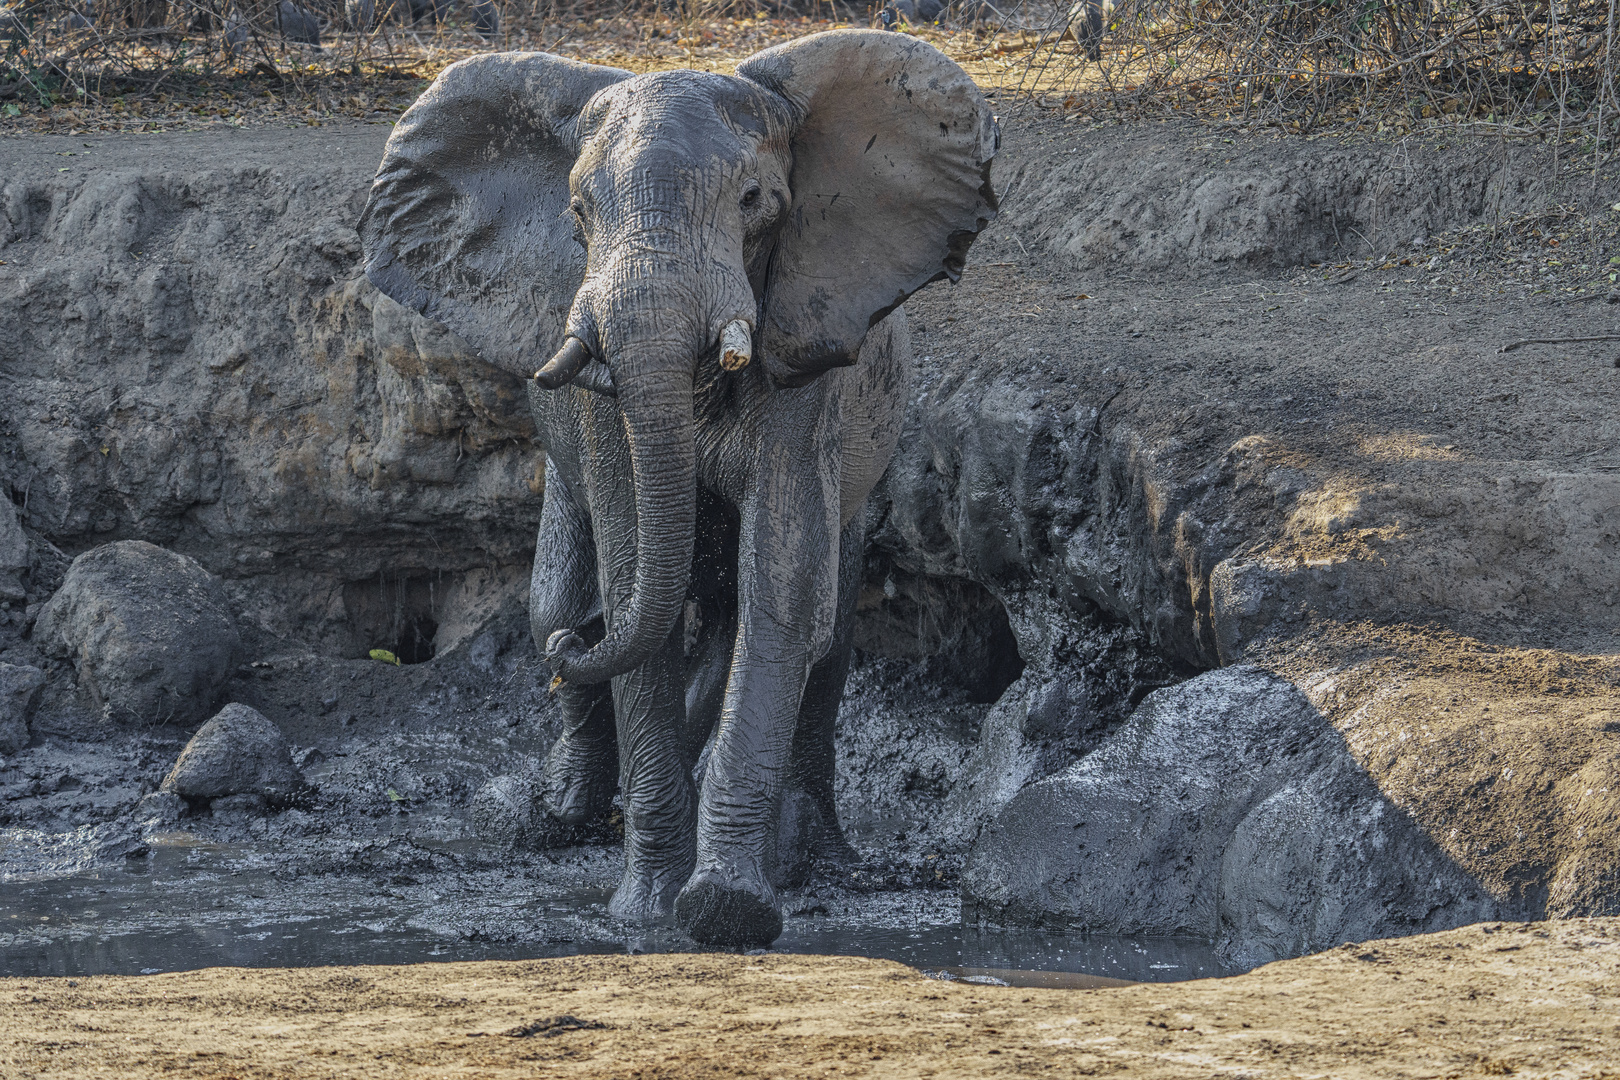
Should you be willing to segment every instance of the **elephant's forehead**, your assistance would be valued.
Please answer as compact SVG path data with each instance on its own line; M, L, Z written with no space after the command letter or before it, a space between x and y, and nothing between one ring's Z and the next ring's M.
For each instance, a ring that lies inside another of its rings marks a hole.
M645 73L605 88L592 99L580 122L592 133L611 133L619 137L633 134L658 135L660 140L689 145L693 151L705 155L717 149L716 143L733 142L736 138L764 134L770 127L771 104L758 86L732 76L683 70Z

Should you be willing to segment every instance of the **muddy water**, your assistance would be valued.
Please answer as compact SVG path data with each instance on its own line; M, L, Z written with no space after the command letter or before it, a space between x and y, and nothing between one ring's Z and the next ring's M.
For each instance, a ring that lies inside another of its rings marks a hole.
M0 975L149 974L217 966L296 966L538 958L573 954L693 951L693 943L672 927L621 923L607 913L614 859L588 852L558 859L520 876L486 865L438 873L421 857L397 872L290 874L273 853L244 844L210 844L181 833L153 845L149 856L70 874L14 878L0 888ZM899 893L787 895L785 932L773 948L780 952L859 955L900 961L950 977L1016 985L1098 985L1096 978L1167 982L1229 973L1205 946L1182 941L1076 937L1050 933L983 931L961 928L956 900L949 892L913 890Z

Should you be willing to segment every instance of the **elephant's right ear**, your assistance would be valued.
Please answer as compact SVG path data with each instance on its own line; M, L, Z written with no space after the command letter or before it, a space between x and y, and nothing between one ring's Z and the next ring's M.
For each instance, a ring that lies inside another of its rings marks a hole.
M577 155L575 120L587 101L602 88L632 76L628 71L580 63L537 51L477 55L448 67L402 117L391 135L358 227L365 251L367 276L385 295L451 329L488 362L525 378L561 344L568 312L583 276L584 259L568 216L568 175Z

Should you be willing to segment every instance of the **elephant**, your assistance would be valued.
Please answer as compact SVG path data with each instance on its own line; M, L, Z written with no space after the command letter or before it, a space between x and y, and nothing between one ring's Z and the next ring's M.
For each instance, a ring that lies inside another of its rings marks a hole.
M548 808L559 823L585 820L621 791L626 867L609 909L622 918L668 917L700 943L768 945L783 927L772 876L782 848L846 850L832 803L832 730L847 673L866 499L898 442L913 367L903 301L930 281L960 278L969 247L998 211L989 171L1001 137L982 92L958 66L925 42L877 30L833 30L758 52L729 75L682 70L637 74L534 52L488 53L451 65L403 116L390 137L360 222L367 278L385 295L454 331L487 364L529 378L531 407L549 459L529 612L565 722L547 761Z
M269 27L288 42L321 48L321 26L319 18L311 11L288 0L279 0L270 14ZM255 35L250 16L240 8L233 8L231 15L226 19L224 37L227 44L233 49L243 48Z
M1084 50L1088 59L1094 62L1101 62L1101 49L1107 23L1115 9L1114 0L1076 0L1070 7L1067 14L1067 28L1074 33L1077 45Z
M407 16L411 25L419 25L425 21L431 25L439 24L448 12L451 0L402 0L397 4L390 0L343 0L344 17L351 29L363 32L371 32L392 13L403 21ZM487 40L499 35L500 17L495 0L471 0L466 6L475 30Z

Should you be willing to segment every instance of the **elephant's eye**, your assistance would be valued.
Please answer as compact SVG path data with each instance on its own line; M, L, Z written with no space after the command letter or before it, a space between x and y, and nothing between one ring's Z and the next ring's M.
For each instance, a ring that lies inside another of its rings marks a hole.
M584 216L584 204L580 199L576 198L570 202L570 210L575 217L582 220Z
M741 204L743 208L750 209L759 204L761 192L759 186L756 184L747 188L744 192L741 198Z

